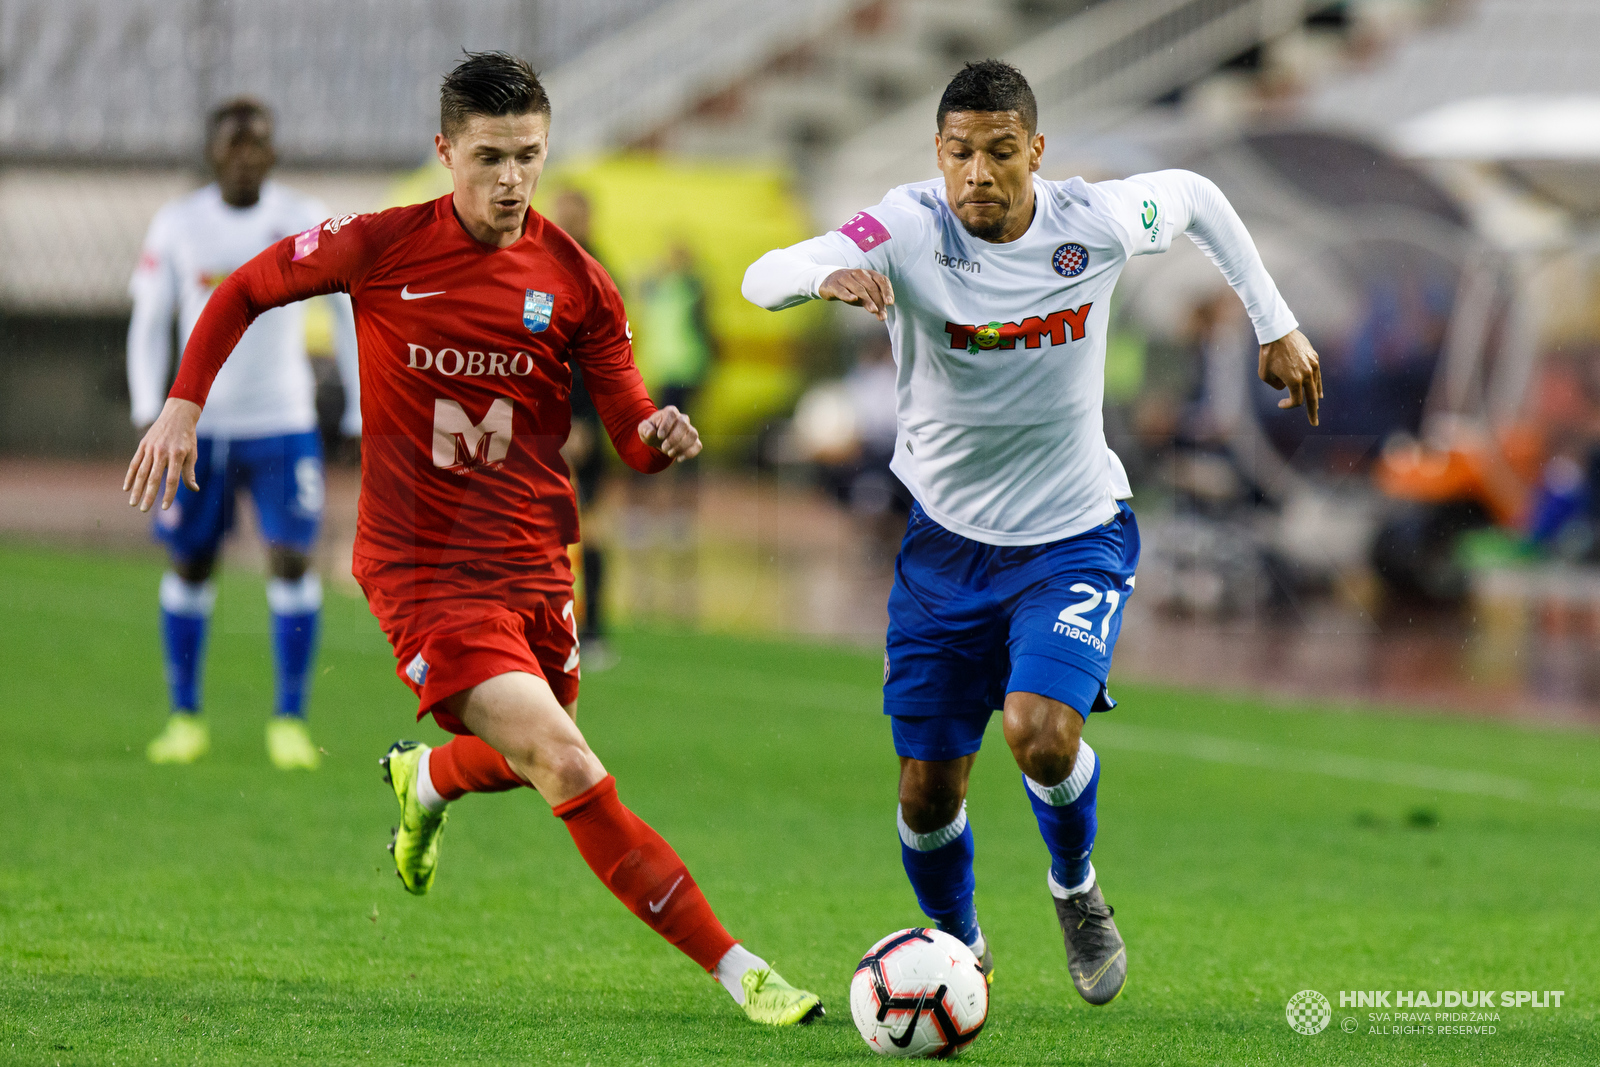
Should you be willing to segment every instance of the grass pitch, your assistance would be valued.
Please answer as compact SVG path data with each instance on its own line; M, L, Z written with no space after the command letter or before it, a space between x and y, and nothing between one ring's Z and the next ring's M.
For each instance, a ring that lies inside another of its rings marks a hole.
M893 823L895 762L876 697L882 662L875 654L714 636L622 635L620 666L585 681L580 721L630 805L674 842L732 932L827 1000L829 1018L810 1029L776 1032L747 1025L718 988L627 913L585 869L563 828L533 792L467 798L454 809L435 892L420 900L403 893L383 848L395 813L375 760L396 736L442 739L435 727L415 724L385 642L359 601L331 594L310 720L328 758L316 774L280 774L267 764L262 734L271 699L265 604L256 578L227 574L205 681L214 752L192 768L153 768L141 753L165 714L155 616L156 562L0 548L0 642L8 669L0 779L0 1063L870 1063L849 1019L845 990L856 958L882 934L922 922L900 868ZM1597 1064L1600 975L1600 737L1416 716L1360 714L1123 685L1121 706L1086 731L1105 763L1096 864L1130 947L1130 986L1114 1005L1093 1010L1074 995L1043 881L1047 858L995 724L971 791L982 919L999 960L988 1029L964 1059L977 1064ZM1560 1008L1498 1007L1494 1034L1407 1033L1339 1002L1339 990L1479 990L1563 990ZM1332 1026L1311 1037L1287 1026L1284 1004L1303 988L1333 1000Z

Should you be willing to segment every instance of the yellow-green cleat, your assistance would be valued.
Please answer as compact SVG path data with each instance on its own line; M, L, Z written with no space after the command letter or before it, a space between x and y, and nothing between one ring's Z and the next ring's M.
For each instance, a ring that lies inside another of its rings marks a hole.
M281 770L315 770L320 764L321 752L312 741L303 720L295 716L274 716L268 725L266 734L269 757L274 766Z
M408 891L417 896L428 892L434 881L442 832L448 817L448 809L434 814L423 807L417 795L418 764L430 746L414 741L397 741L379 762L400 806L400 823L388 848L394 857L398 875Z
M825 1015L820 998L815 994L792 986L770 968L752 968L741 975L741 985L745 994L744 1011L752 1021L775 1026L806 1025Z
M198 715L174 713L169 716L164 731L147 745L147 757L153 764L190 764L201 758L209 751L210 743L208 726Z

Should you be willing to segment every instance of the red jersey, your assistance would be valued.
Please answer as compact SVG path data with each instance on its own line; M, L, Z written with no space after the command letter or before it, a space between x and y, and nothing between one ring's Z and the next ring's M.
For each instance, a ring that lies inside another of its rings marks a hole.
M430 203L334 219L278 243L236 271L213 293L191 335L171 395L202 404L220 367L253 318L270 308L333 291L349 292L354 306L360 359L363 435L357 554L384 560L438 565L485 557L543 558L578 539L577 504L560 450L570 431L571 362L575 360L616 449L629 465L644 472L664 469L671 460L639 439L636 426L655 411L632 359L631 336L619 293L605 271L566 234L530 208L519 240L502 250L481 244L465 231L446 196Z

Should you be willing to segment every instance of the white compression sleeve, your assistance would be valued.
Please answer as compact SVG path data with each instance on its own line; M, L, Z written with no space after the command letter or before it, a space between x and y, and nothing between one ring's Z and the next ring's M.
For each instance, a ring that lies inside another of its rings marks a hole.
M830 274L844 267L818 261L809 247L814 239L786 248L769 251L746 269L741 290L745 298L758 306L775 311L795 306L818 297L818 289Z
M1187 215L1183 228L1194 242L1217 266L1244 304L1254 326L1259 342L1263 344L1279 339L1297 327L1297 322L1267 271L1253 241L1240 218L1217 186L1208 179L1188 171L1170 170L1146 177L1165 186L1169 202L1182 205Z

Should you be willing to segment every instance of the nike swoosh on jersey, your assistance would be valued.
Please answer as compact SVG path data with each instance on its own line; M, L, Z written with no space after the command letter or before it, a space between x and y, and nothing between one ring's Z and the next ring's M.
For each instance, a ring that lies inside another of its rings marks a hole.
M413 300L438 295L442 295L447 291L422 292L410 292L407 286L403 286L402 290L400 294L403 300Z
M659 914L675 891L684 879L685 876L680 876L673 884L664 897L658 902L649 903L649 907L652 913Z

